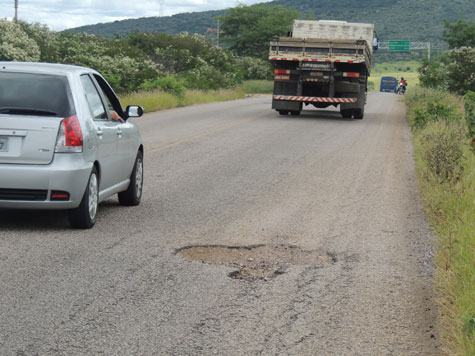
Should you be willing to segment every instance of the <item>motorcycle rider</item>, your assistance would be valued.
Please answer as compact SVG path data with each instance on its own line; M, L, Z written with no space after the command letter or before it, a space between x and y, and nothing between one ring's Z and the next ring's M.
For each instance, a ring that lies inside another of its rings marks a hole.
M407 81L403 78L405 77L401 77L401 79L399 83L399 90L400 92L405 93L407 85Z

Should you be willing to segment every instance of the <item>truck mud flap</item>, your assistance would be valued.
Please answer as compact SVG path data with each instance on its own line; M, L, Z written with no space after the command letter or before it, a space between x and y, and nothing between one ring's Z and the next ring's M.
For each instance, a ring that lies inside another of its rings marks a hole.
M272 102L272 109L274 109L280 111L300 111L302 107L302 102L297 101L293 101L275 100L275 98Z

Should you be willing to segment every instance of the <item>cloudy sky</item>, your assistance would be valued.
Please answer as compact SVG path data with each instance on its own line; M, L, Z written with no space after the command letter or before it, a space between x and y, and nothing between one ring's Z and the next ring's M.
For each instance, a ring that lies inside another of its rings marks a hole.
M133 18L157 16L169 16L179 13L223 9L242 4L248 5L271 1L269 0L182 0L176 1L168 0L65 0L18 0L18 18L28 22L37 22L48 25L49 29L60 30L90 24ZM0 0L0 18L11 19L14 15L14 8L15 0Z

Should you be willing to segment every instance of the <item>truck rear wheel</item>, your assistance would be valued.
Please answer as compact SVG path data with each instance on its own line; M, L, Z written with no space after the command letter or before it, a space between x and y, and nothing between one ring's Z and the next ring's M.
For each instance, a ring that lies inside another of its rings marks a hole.
M289 111L283 110L278 110L279 114L283 116L287 116L289 113Z
M300 115L300 111L290 111L290 114L293 116L299 116Z
M353 114L353 110L351 109L347 109L343 110L340 110L341 114L343 118L351 118Z
M364 115L364 109L354 109L353 112L354 119L358 119L359 120L363 119Z

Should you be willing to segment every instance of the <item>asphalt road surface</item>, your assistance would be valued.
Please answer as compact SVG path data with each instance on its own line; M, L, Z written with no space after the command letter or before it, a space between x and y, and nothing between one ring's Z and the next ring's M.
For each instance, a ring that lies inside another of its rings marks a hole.
M70 230L65 212L0 211L0 355L222 355L403 356L438 355L438 338L435 329L436 312L433 300L431 266L433 240L420 202L412 153L411 134L405 120L404 105L395 94L370 93L364 120L342 119L337 110L306 109L300 117L280 116L270 108L271 96L259 96L235 101L194 106L148 114L138 120L145 145L145 189L140 207L120 207L116 198L104 202L100 207L97 225L90 231Z

